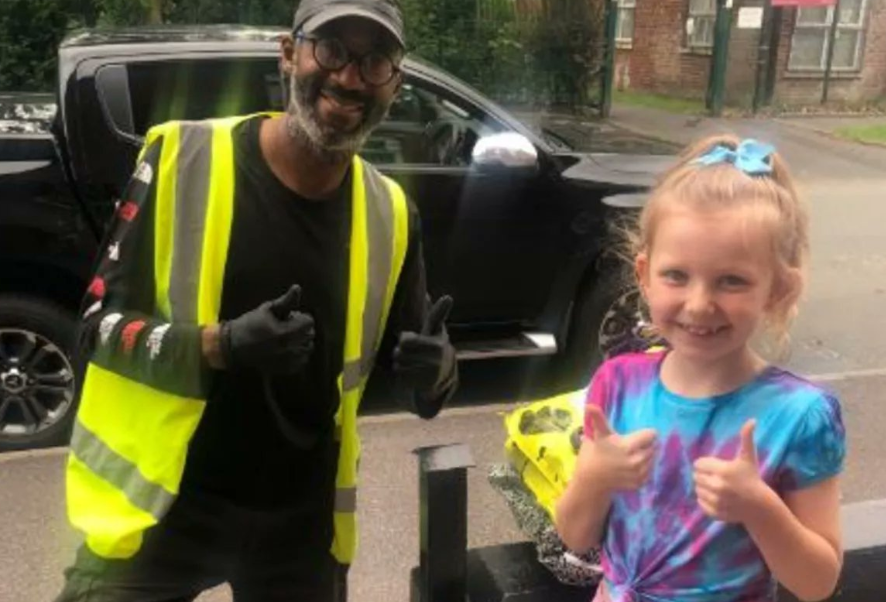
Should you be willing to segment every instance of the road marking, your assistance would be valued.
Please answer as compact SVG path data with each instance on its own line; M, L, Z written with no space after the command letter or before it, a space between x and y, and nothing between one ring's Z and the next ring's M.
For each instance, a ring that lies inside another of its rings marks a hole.
M445 410L440 414L440 418L448 418L465 417L498 414L504 414L531 400L451 408ZM804 376L809 380L814 382L829 383L863 378L886 377L886 368L874 368ZM68 447L55 447L43 449L0 453L0 464L17 460L32 458L51 457L62 455L68 452ZM408 412L398 412L386 414L365 416L360 418L359 423L368 425L396 423L406 421L423 421L417 416Z
M807 376L807 379L814 382L837 382L859 378L876 377L886 377L886 368L876 368L860 370L848 371Z
M506 413L531 400L523 401L445 409L440 415L441 418L453 417L476 416L500 413ZM874 369L853 370L840 372L809 375L804 376L807 380L818 383L831 383L863 378L886 377L886 368L872 368ZM408 420L422 420L409 412L398 412L387 414L361 417L360 424L383 424L400 422Z

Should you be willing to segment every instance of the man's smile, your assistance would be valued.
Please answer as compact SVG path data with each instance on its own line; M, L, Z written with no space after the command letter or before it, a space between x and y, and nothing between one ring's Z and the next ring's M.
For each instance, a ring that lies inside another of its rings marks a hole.
M365 106L365 102L351 98L345 97L330 89L325 89L320 92L321 98L325 100L335 110L346 113L356 114L363 113Z

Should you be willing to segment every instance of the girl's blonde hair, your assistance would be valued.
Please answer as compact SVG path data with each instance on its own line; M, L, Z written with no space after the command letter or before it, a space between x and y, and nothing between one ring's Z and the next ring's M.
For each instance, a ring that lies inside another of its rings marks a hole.
M777 299L766 316L765 329L772 337L778 356L786 355L789 339L788 332L804 287L809 252L808 217L783 157L774 151L768 158L772 173L751 175L727 161L708 165L698 162L700 158L719 146L732 150L737 150L742 140L734 135L716 135L704 139L688 147L681 155L678 162L661 177L640 217L638 227L632 238L633 254L648 253L653 249L656 227L663 215L676 209L688 209L697 211L744 210L757 223L771 229L773 260L776 264L776 285L773 292Z

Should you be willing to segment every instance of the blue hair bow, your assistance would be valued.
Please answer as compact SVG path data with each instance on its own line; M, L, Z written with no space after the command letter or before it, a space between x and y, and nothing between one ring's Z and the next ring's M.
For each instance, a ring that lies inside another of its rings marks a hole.
M772 173L771 156L776 150L773 146L751 139L746 139L741 142L735 150L731 149L723 145L717 145L703 155L697 158L694 162L707 166L723 163L729 163L748 175L767 175Z

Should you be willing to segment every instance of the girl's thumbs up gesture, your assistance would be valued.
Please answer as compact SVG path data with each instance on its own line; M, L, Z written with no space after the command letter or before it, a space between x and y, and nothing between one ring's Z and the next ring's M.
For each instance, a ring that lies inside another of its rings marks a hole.
M766 485L759 475L756 450L753 437L756 424L755 420L749 420L743 426L740 433L740 447L733 460L724 460L713 457L699 458L695 463L694 477L696 493L700 505L704 512L713 518L730 523L744 523L763 496L760 495Z
M587 433L580 450L576 469L583 477L593 481L606 491L635 490L639 488L648 480L654 457L657 434L654 429L645 429L625 435L621 435L614 431L598 406L590 405L586 409L593 432Z

